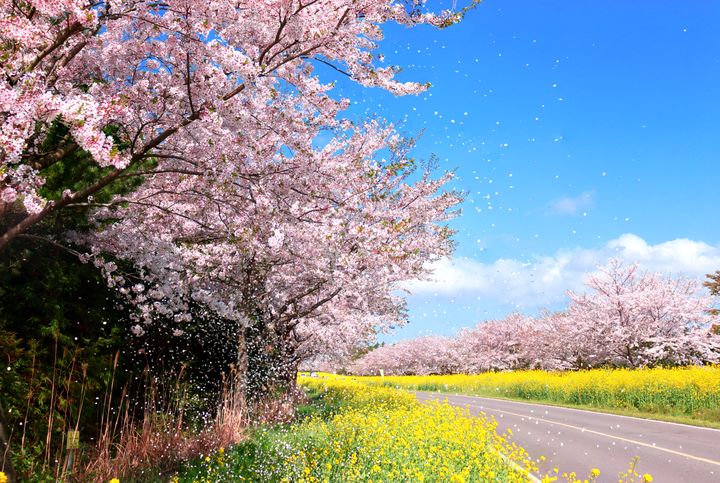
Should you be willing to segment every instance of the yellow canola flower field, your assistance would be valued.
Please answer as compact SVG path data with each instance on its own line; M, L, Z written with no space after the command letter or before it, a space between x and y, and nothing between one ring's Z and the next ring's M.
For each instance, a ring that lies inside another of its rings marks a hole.
M503 372L492 372L474 375L460 375L361 377L355 378L365 384L380 386L390 386L404 389L447 392L473 393L551 402L592 406L600 408L633 409L643 412L695 416L706 420L720 419L720 366L637 369L597 369L577 371L551 372L538 370Z
M342 378L324 375L319 379L300 377L299 383L311 390L324 394L329 401L343 400L346 406L328 421L318 420L307 422L318 435L318 439L331 443L298 455L304 462L304 476L300 481L312 482L333 481L361 481L365 482L410 481L455 482L478 481L527 482L529 472L536 471L536 466L525 451L496 433L496 424L483 418L472 417L464 410L440 403L420 404L411 394L388 388L371 387Z
M470 482L514 483L538 482L536 461L545 460L541 455L528 455L526 451L512 442L510 434L497 435L495 421L472 416L465 409L453 407L446 403L421 403L410 393L394 388L365 384L366 378L351 378L322 374L318 377L299 376L298 381L313 401L314 410L293 424L258 428L243 442L233 448L219 450L217 454L206 456L172 481L199 483L250 482L325 483L431 482L435 483ZM550 475L539 476L541 482L593 483L602 475L594 468L586 478L555 468ZM647 483L653 477L637 474L632 463L630 469L619 481L623 483Z

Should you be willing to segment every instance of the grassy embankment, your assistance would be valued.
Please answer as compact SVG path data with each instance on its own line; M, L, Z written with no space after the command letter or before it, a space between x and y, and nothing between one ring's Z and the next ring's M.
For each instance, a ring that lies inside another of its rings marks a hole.
M544 403L689 424L720 428L720 366L665 369L661 368L632 370L626 369L602 369L560 372L528 371L500 372L471 375L414 376L358 377L358 381L368 385L394 387L409 390L457 393Z
M222 449L188 466L185 472L174 478L174 482L236 482L240 481L289 482L521 482L533 481L527 476L538 469L536 464L524 450L496 432L494 422L471 416L464 410L440 403L420 404L409 392L359 383L350 378L325 375L321 378L300 377L299 381L310 397L310 403L299 408L300 418L293 424L270 427L265 426L254 429L245 442L231 449ZM599 473L592 473L584 480L556 469L554 473L543 478L543 482L562 481L589 483L595 481ZM653 480L649 475L628 474L621 481L630 483Z

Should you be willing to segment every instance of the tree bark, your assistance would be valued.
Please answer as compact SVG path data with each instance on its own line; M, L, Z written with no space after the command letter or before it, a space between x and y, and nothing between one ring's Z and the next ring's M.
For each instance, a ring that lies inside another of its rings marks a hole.
M297 366L294 357L294 347L288 346L286 338L275 330L275 324L260 316L241 332L238 343L238 360L237 385L243 392L248 405L251 410L259 404L273 398L280 397L295 389Z

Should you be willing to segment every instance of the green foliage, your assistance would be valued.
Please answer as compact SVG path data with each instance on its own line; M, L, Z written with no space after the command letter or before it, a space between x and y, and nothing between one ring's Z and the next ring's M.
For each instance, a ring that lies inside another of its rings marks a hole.
M111 167L101 168L86 151L77 150L40 171L46 182L38 192L47 199L54 200L61 199L64 190L79 192L111 173L115 169ZM88 229L87 216L88 210L94 206L111 202L114 195L126 194L136 189L143 182L144 177L137 174L156 166L156 162L151 159L134 165L122 176L94 193L92 199L61 211L55 218L45 223L41 230L52 227L52 233L59 234L66 229ZM68 138L68 129L61 123L55 121L44 143L44 150L50 151ZM107 126L104 131L115 139L120 139L117 126ZM124 149L128 146L118 143L117 149Z
M720 269L713 274L709 274L706 276L708 280L704 282L704 286L708 288L708 289L712 296L720 297ZM713 325L712 329L715 334L720 334L720 323ZM720 309L711 309L709 313L716 315L720 315Z
M720 296L720 269L713 274L708 274L707 276L708 280L704 284L709 290L711 294L716 296Z
M106 286L94 267L82 264L73 256L56 247L32 240L23 239L16 242L0 261L0 355L6 365L0 373L1 399L12 431L11 442L20 476L32 475L35 481L43 468L48 469L60 451L63 433L77 425L82 433L95 434L99 423L98 413L113 370L112 364L115 353L127 347L124 330L119 322L127 316L126 309ZM121 370L116 376L119 388L125 383L128 375Z
M128 331L133 309L114 289L108 288L100 271L94 265L80 262L75 250L84 251L63 242L67 230L83 231L91 228L87 214L95 205L109 203L114 195L133 191L144 178L130 175L152 168L156 163L149 161L139 165L94 194L93 199L61 211L33 227L32 231L15 239L0 255L0 353L3 363L0 373L0 399L11 435L9 443L19 478L41 481L44 473L52 482L64 463L63 438L68 430L79 428L83 450L89 450L97 439L104 416L114 418L124 396L140 414L144 408L146 394L145 381L153 380L162 396L168 398L182 372L186 391L188 424L204 422L217 400L223 375L236 357L233 327L205 316L200 306L194 321L185 328L186 336L174 338L171 324L159 319L140 340ZM40 194L50 200L61 199L64 190L79 191L95 183L109 172L109 168L100 168L85 151L76 151L40 170L46 180ZM41 150L50 152L70 141L67 128L56 121L46 137ZM12 218L21 214L9 211L0 220L0 225L12 222ZM130 275L134 267L118 261L118 265ZM110 126L105 130L112 136L117 128Z
M99 271L92 264L84 264L65 250L38 240L19 239L0 261L0 356L4 362L0 374L0 399L12 432L11 443L15 465L21 478L38 481L44 471L53 482L54 460L64 463L63 434L78 426L84 449L89 450L100 432L103 410L109 403L111 419L116 417L124 389L140 416L147 400L146 381L151 380L158 386L154 403L163 404L183 391L187 427L197 429L211 416L216 406L224 375L236 357L235 327L220 320L204 317L200 310L181 338L172 335L172 326L161 320L148 327L144 338L136 338L129 333L131 309L115 291L107 287ZM50 446L45 445L49 434Z

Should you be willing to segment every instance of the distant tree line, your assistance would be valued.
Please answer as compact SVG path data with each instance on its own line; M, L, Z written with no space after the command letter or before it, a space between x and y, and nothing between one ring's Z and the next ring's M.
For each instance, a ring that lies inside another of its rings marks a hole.
M351 372L364 375L377 374L382 370L387 374L443 374L525 369L570 370L604 367L629 367L668 366L715 363L720 362L720 338L713 296L717 296L720 273L709 276L710 295L703 292L701 283L697 280L670 277L659 273L640 272L637 265L625 265L616 259L587 279L587 293L568 293L570 300L567 310L560 312L548 312L534 317L515 313L503 319L483 322L452 337L428 336L380 347L370 352L348 367Z

